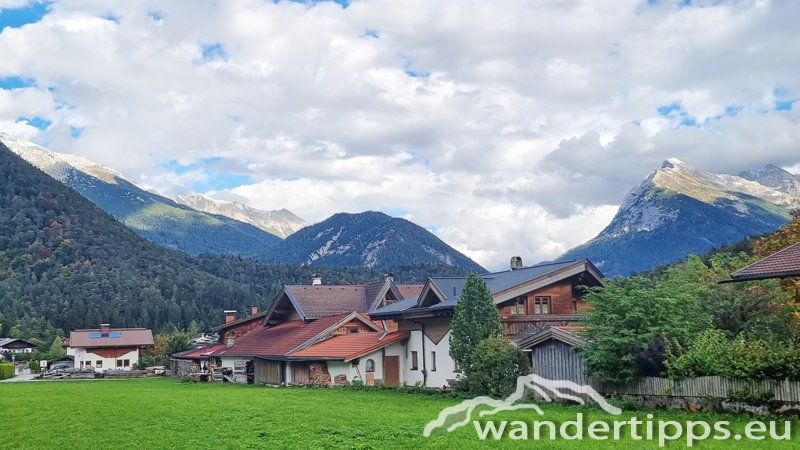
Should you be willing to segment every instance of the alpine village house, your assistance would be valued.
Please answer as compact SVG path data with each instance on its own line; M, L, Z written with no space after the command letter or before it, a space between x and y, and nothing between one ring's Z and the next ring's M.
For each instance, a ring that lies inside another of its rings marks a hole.
M317 275L310 285L284 285L268 311L236 320L231 312L226 312L226 323L214 328L221 338L217 345L173 355L172 366L173 376L181 377L207 369L214 374L214 380L280 385L297 384L343 384L354 383L395 385L402 384L447 387L453 384L460 370L450 356L449 345L451 320L466 278L431 277L422 285L398 285L389 274L383 282L361 285L324 285ZM586 306L580 286L600 286L603 274L588 260L553 263L523 267L520 257L513 257L510 270L481 275L489 288L500 313L504 336L524 350L552 339L577 343L580 339L572 334L580 310Z

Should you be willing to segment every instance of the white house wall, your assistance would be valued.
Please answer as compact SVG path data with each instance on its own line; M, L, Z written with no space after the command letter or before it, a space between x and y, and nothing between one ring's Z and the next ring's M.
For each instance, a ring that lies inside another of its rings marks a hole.
M108 370L120 370L129 371L139 360L139 354L138 350L134 350L116 358L105 358L90 352L87 352L85 348L73 348L74 364L74 368L80 368L89 366L95 369L96 372L102 372ZM123 361L129 360L129 366L117 367L117 361ZM97 362L102 360L102 367L98 367Z
M457 376L454 370L454 362L449 353L450 330L437 345L419 330L411 330L406 354L401 357L402 365L401 371L402 375L401 383L412 385L423 382L423 369L427 369L427 381L426 386L440 388L449 385L448 380L455 380ZM418 370L412 370L412 351L416 351L418 355ZM436 370L433 372L432 357L432 352L436 353ZM423 338L424 340L424 353L423 350Z
M352 381L351 368L351 363L342 361L327 361L327 369L331 377L332 382L337 375L344 375L347 377L348 381Z

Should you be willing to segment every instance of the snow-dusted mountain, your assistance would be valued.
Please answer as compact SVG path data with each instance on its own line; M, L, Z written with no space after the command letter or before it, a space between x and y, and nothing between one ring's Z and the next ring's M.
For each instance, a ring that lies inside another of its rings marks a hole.
M596 238L562 255L558 260L589 258L608 276L625 275L679 260L690 254L702 253L717 247L732 243L752 235L770 232L789 220L789 209L800 206L800 178L771 164L763 170L743 172L737 175L713 174L699 170L673 157L664 162L661 168L651 173L640 185L629 192L611 223Z
M310 224L286 209L269 211L261 210L236 202L229 202L210 198L200 194L192 194L187 196L176 196L176 202L190 207L199 211L225 216L242 222L250 224L279 237L284 238Z
M0 141L12 151L36 167L84 196L142 236L155 243L191 253L212 253L263 258L270 248L280 241L278 237L248 223L244 223L224 216L205 213L177 203L153 191L143 189L124 177L118 172L78 156L53 152L30 142L0 132Z

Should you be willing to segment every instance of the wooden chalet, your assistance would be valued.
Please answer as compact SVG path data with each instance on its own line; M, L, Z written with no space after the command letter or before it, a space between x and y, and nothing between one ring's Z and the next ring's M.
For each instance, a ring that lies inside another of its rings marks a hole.
M489 288L500 313L504 336L515 342L552 327L568 327L575 324L579 318L579 312L586 307L581 286L602 286L603 275L590 261L584 260L544 264L523 268L519 259L513 258L511 270L481 275ZM459 369L449 355L449 341L450 321L467 278L437 278L428 279L419 295L379 309L369 314L373 320L394 321L399 331L406 331L410 333L408 344L408 359L405 365L404 382L411 384L419 382L431 387L440 387L452 384Z

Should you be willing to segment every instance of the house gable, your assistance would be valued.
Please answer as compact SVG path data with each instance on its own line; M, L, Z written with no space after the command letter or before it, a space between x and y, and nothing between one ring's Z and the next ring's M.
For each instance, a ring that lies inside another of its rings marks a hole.
M292 320L305 320L305 315L301 307L293 297L285 285L268 311L262 322L262 326L272 326Z
M561 281L573 278L583 285L593 285L598 286L602 285L602 274L587 260L582 260L568 266L541 276L510 287L498 292L493 293L493 296L495 304L500 304L516 298L530 294Z
M425 284L420 295L419 294L417 306L422 308L427 307L446 301L446 296L441 292L432 279L429 278Z
M333 336L352 333L348 328L358 328L358 331L354 331L355 333L364 332L376 332L385 333L385 330L358 312L353 312L333 324L299 346L291 350L288 354L304 349Z
M403 296L395 284L391 279L387 279L381 289L373 299L367 299L369 304L366 312L370 312L397 302L403 300ZM369 293L369 289L365 291Z

